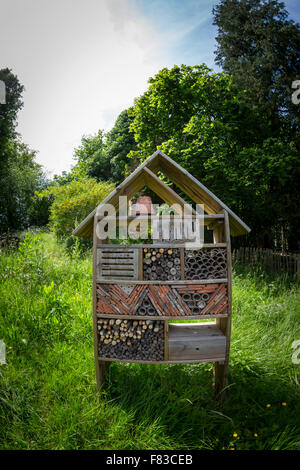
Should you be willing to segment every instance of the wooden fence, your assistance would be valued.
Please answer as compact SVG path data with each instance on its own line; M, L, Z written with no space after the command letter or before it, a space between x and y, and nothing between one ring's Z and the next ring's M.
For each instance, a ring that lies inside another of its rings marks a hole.
M233 249L232 258L233 263L245 265L260 266L267 272L282 272L287 273L295 277L300 277L300 254L290 254L284 255L275 252L270 249L266 249L246 247L242 247L234 250Z

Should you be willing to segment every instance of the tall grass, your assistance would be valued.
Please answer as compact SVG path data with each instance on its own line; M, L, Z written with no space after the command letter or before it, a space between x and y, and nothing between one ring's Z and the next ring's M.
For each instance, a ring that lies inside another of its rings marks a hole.
M0 288L0 338L5 341L7 349L7 365L0 366L0 449L271 449L300 449L299 424L300 409L299 392L299 365L292 363L292 342L300 337L300 302L296 284L283 277L266 277L262 272L236 271L234 276L233 303L234 309L229 384L226 399L223 408L213 397L211 385L211 365L148 365L117 363L111 365L105 390L100 399L96 392L93 357L91 297L91 253L81 257L75 246L71 255L67 255L62 246L57 244L51 234L41 233L37 235L27 235L18 252L2 252L0 260L1 283Z

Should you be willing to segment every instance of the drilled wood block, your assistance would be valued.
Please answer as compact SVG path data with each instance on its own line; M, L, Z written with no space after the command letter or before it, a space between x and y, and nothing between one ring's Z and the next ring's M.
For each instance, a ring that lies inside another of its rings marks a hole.
M212 323L201 324L190 323L192 324L169 324L168 342L169 350L169 360L197 360L208 359L222 361L225 359L226 343L226 337L216 325Z

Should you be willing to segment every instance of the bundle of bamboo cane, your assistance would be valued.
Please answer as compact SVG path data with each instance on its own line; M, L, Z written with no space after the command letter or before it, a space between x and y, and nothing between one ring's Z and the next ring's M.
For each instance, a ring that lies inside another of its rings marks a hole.
M164 322L151 320L98 319L97 323L98 335L98 347L99 357L139 360L164 360Z
M151 302L148 297L145 297L141 304L137 309L135 312L136 315L145 316L149 315L150 316L158 316L162 314L155 308Z
M197 315L201 314L203 309L205 309L207 302L209 299L211 295L208 293L203 293L201 294L197 292L192 292L188 293L183 293L181 296L182 300L186 303L191 312L192 315Z
M185 262L185 279L189 280L208 279L218 279L227 277L226 271L227 267L226 260L226 249L220 248L212 248L214 249L191 250L185 250L185 254L184 258Z

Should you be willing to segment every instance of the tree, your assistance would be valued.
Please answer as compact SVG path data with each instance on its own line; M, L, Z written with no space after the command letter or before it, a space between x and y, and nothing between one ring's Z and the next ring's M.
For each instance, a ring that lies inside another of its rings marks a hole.
M128 155L131 150L136 149L136 145L133 134L129 129L133 119L128 115L128 110L124 110L118 117L113 128L106 134L101 129L95 134L82 137L80 146L75 149L74 154L75 164L69 173L65 172L60 176L55 175L54 180L58 185L64 185L76 180L86 177L91 178L96 178L97 181L110 181L115 183L119 183L124 179L129 167L132 162Z
M15 129L18 111L23 107L22 94L24 87L20 83L17 77L12 72L10 69L6 68L0 70L0 80L4 82L6 93L6 104L0 104L0 153L1 157L0 165L3 164L3 158L5 154L6 145L10 139L13 139L16 135Z
M211 133L217 138L216 132L220 133L221 128L227 132L227 143L232 149L237 141L240 146L246 146L250 143L261 142L261 137L254 126L259 116L241 103L241 94L233 89L230 77L223 73L214 73L203 64L199 66L175 66L170 70L166 68L162 70L153 78L149 80L149 88L141 97L135 100L135 105L130 112L133 117L131 127L139 150L131 153L139 155L141 159L146 158L158 148L168 149L175 159L185 163L189 170L203 176L202 159L201 154L205 160L213 144L208 141L204 144L206 133L212 138ZM192 150L191 145L195 144L195 135L189 132L191 125L195 129L196 121L199 133L198 142Z
M43 189L47 184L47 180L41 166L35 162L36 153L30 149L18 139L8 141L6 147L7 165L5 169L5 179L2 183L1 190L1 203L0 230L4 231L8 229L13 230L17 230L22 229L28 226L30 221L29 214L29 209L32 205L35 191ZM40 221L35 218L35 225L41 225ZM46 217L43 213L43 223Z
M4 82L6 93L6 101L4 104L0 104L0 230L7 230L9 221L11 218L8 213L11 209L7 207L7 198L10 194L9 171L10 166L8 162L12 152L11 140L15 139L16 135L15 129L16 125L17 114L23 105L22 97L23 87L16 76L12 74L11 70L7 68L0 70L0 80Z
M118 184L124 179L126 172L131 165L132 162L128 155L129 155L130 151L135 150L137 146L132 132L130 132L130 126L133 120L133 119L129 114L130 111L124 110L119 115L112 130L107 133L106 138L106 147L105 151L110 163L110 179Z
M218 26L216 62L223 67L224 71L230 74L237 89L245 91L243 99L249 109L255 109L261 114L256 126L263 135L261 149L251 150L254 162L260 170L262 161L268 160L267 170L261 176L264 181L268 181L264 195L264 208L273 207L276 200L273 216L273 224L281 225L282 241L283 249L285 245L284 238L289 237L289 248L298 249L294 241L299 239L300 225L300 217L294 202L299 198L299 191L297 182L299 178L299 153L300 149L299 108L292 101L292 82L298 78L300 52L299 54L300 32L299 24L288 19L288 14L283 3L276 0L220 0L219 4L213 9L214 23ZM255 177L255 170L250 159L253 182ZM267 154L261 154L262 148ZM283 158L288 158L284 164ZM278 154L272 153L276 149ZM245 152L241 156L246 157Z
M96 179L83 177L78 180L74 180L69 184L58 186L57 184L51 185L45 190L39 193L39 198L51 197L53 201L50 210L50 226L55 233L58 239L66 241L68 246L72 245L74 241L71 235L76 225L82 221L114 188L114 184L103 182L97 182Z
M29 209L33 203L34 192L45 187L47 180L40 165L35 162L36 152L32 151L24 144L20 140L16 131L17 119L18 111L23 107L22 94L24 88L9 68L0 70L0 79L5 83L6 95L6 102L0 105L0 219L0 231L24 229L30 222ZM45 221L46 212L42 216ZM34 222L38 222L37 216Z
M107 180L110 176L110 164L105 151L105 136L103 131L99 130L95 135L83 136L81 140L81 145L75 149L74 156L75 160L77 160L77 165L73 168L81 174L85 174L87 177L96 178L99 180Z
M216 63L223 67L224 71L230 74L238 88L247 90L244 97L249 107L254 107L266 114L266 121L264 125L266 132L266 138L277 136L279 132L292 136L299 131L299 111L296 105L291 102L292 82L298 78L300 57L299 53L300 33L299 25L287 19L288 15L283 3L276 0L220 0L219 4L213 9L214 23L218 27L216 59ZM267 124L271 122L271 127Z
M134 119L131 126L138 144L138 151L132 153L142 159L146 158L159 147L205 184L222 200L242 217L252 228L252 242L272 246L272 230L284 216L286 226L291 225L295 216L288 213L295 208L292 201L299 193L296 183L298 163L299 159L295 143L283 140L279 137L266 137L261 122L267 119L263 112L254 107L249 107L244 99L244 90L238 90L231 77L223 73L214 74L205 65L193 67L182 66L164 69L151 79L149 88L135 103L132 113ZM272 211L272 221L270 225L270 211ZM269 239L265 237L266 232L270 234Z

